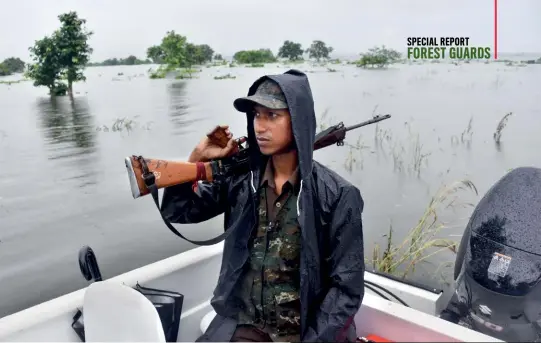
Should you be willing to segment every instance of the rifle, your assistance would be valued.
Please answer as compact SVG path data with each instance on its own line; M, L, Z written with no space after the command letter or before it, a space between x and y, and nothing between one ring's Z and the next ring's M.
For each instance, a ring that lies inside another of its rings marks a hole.
M158 189L190 182L205 181L209 182L222 180L233 175L239 175L249 172L250 166L249 147L247 142L245 145L239 144L239 151L231 156L206 162L199 162L193 163L182 161L175 161L145 158L133 155L125 158L125 164L127 169L132 195L134 199L151 194L164 222L171 231L178 236L196 245L213 245L225 239L231 230L226 231L213 239L202 241L195 241L188 239L178 232L164 216L160 209L158 194ZM335 144L342 147L347 132L388 119L392 116L387 114L380 116L376 116L366 121L347 127L341 122L316 134L314 146L314 151ZM222 147L227 146L227 137L223 131L215 138L214 143ZM243 136L238 142L242 139L247 140Z

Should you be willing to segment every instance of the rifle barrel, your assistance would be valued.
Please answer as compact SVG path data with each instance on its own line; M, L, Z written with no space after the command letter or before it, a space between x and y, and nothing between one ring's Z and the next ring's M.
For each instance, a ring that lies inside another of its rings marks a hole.
M380 121L385 120L390 118L392 116L389 114L385 114L387 115L377 116L369 120L362 122L358 124L347 127L346 128L345 130L348 131L356 129L361 127L364 126L379 122Z

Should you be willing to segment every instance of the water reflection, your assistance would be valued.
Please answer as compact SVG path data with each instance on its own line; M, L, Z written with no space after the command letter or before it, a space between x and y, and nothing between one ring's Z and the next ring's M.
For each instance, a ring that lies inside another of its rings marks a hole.
M79 188L96 183L94 165L92 161L96 159L96 132L94 122L89 110L88 101L84 98L76 98L60 97L58 98L47 98L38 100L37 105L38 115L48 152L48 159L56 163L55 167L69 169L63 173L63 180L76 180ZM75 165L76 171L72 170Z
M187 81L181 81L179 82L174 82L168 86L169 100L169 112L170 120L173 125L172 135L180 135L186 133L188 126L202 119L190 116L190 106L188 103L189 99L186 91Z

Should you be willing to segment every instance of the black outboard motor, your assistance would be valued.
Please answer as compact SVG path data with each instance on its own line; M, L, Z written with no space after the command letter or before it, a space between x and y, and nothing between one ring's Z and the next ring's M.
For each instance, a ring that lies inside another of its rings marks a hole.
M541 278L541 168L523 167L512 170L495 184L480 201L473 213L463 236L458 250L454 276L457 288L452 300L440 317L456 323L461 322L477 331L508 342L513 341L530 342L541 341L541 286L539 282Z

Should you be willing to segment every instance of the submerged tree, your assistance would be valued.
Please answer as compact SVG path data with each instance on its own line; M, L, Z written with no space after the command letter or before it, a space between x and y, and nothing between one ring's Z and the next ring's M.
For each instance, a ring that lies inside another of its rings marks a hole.
M395 50L386 48L384 44L382 47L376 47L369 49L367 53L361 54L361 59L356 62L357 66L365 68L368 67L373 67L382 68L397 61L401 58L401 54Z
M71 97L73 93L72 86L73 82L83 81L87 80L82 71L89 61L89 57L93 50L88 44L88 40L93 33L86 30L85 26L86 20L79 18L76 12L70 12L65 14L60 15L59 19L62 24L61 29L55 32L55 37L60 54L60 65L64 68L65 74L68 84L68 91Z
M319 62L322 59L329 59L333 49L332 47L326 45L326 43L320 40L315 40L311 45L306 51L309 55L309 57L315 59Z
M52 95L65 95L67 90L67 85L59 81L62 75L62 68L59 62L59 53L53 38L49 37L44 37L44 38L35 42L34 46L29 49L32 55L32 58L35 63L29 65L26 75L29 78L34 80L34 86L45 86L49 88L49 93Z
M291 41L287 40L286 40L280 48L277 56L280 58L286 58L290 60L290 61L303 59L302 58L302 56L304 52L302 48L300 43L295 43Z
M175 68L182 67L185 63L186 59L187 41L186 37L176 33L175 31L169 31L163 39L160 46L163 52L163 58L165 63L170 67Z
M25 67L25 62L20 59L20 58L11 57L6 59L1 63L0 64L0 76L5 76L10 75L14 73L20 73L24 71Z
M156 64L160 64L164 63L164 52L161 46L159 45L154 45L156 46L152 46L147 49L147 56L152 62Z
M165 66L160 66L157 72L151 74L151 78L163 78L170 71L180 68L184 68L189 69L192 65L205 63L211 61L214 54L213 48L205 44L197 45L189 42L185 36L179 34L174 31L168 31L162 40L161 44L149 47L147 50L147 57L151 59L154 63L165 64ZM188 70L191 77L191 70Z
M205 44L200 44L202 45L196 45L197 56L196 60L197 64L203 64L203 63L212 61L214 55L214 51L209 45Z
M205 44L201 45L197 45L190 43L186 43L186 59L182 66L189 68L193 65L200 65L211 61L214 54L214 50L209 46Z
M271 63L276 62L276 58L270 49L260 49L258 50L245 50L239 51L234 54L233 59L237 62L243 64Z
M29 48L34 63L30 65L27 74L28 77L34 80L34 86L48 86L51 95L63 95L67 92L71 97L73 94L73 83L79 81L86 81L83 70L88 63L92 48L88 45L88 40L93 33L86 30L85 26L86 20L78 17L77 13L72 11L58 16L62 26L49 37L47 36L42 39L35 42L34 46ZM66 80L67 84L60 81Z

